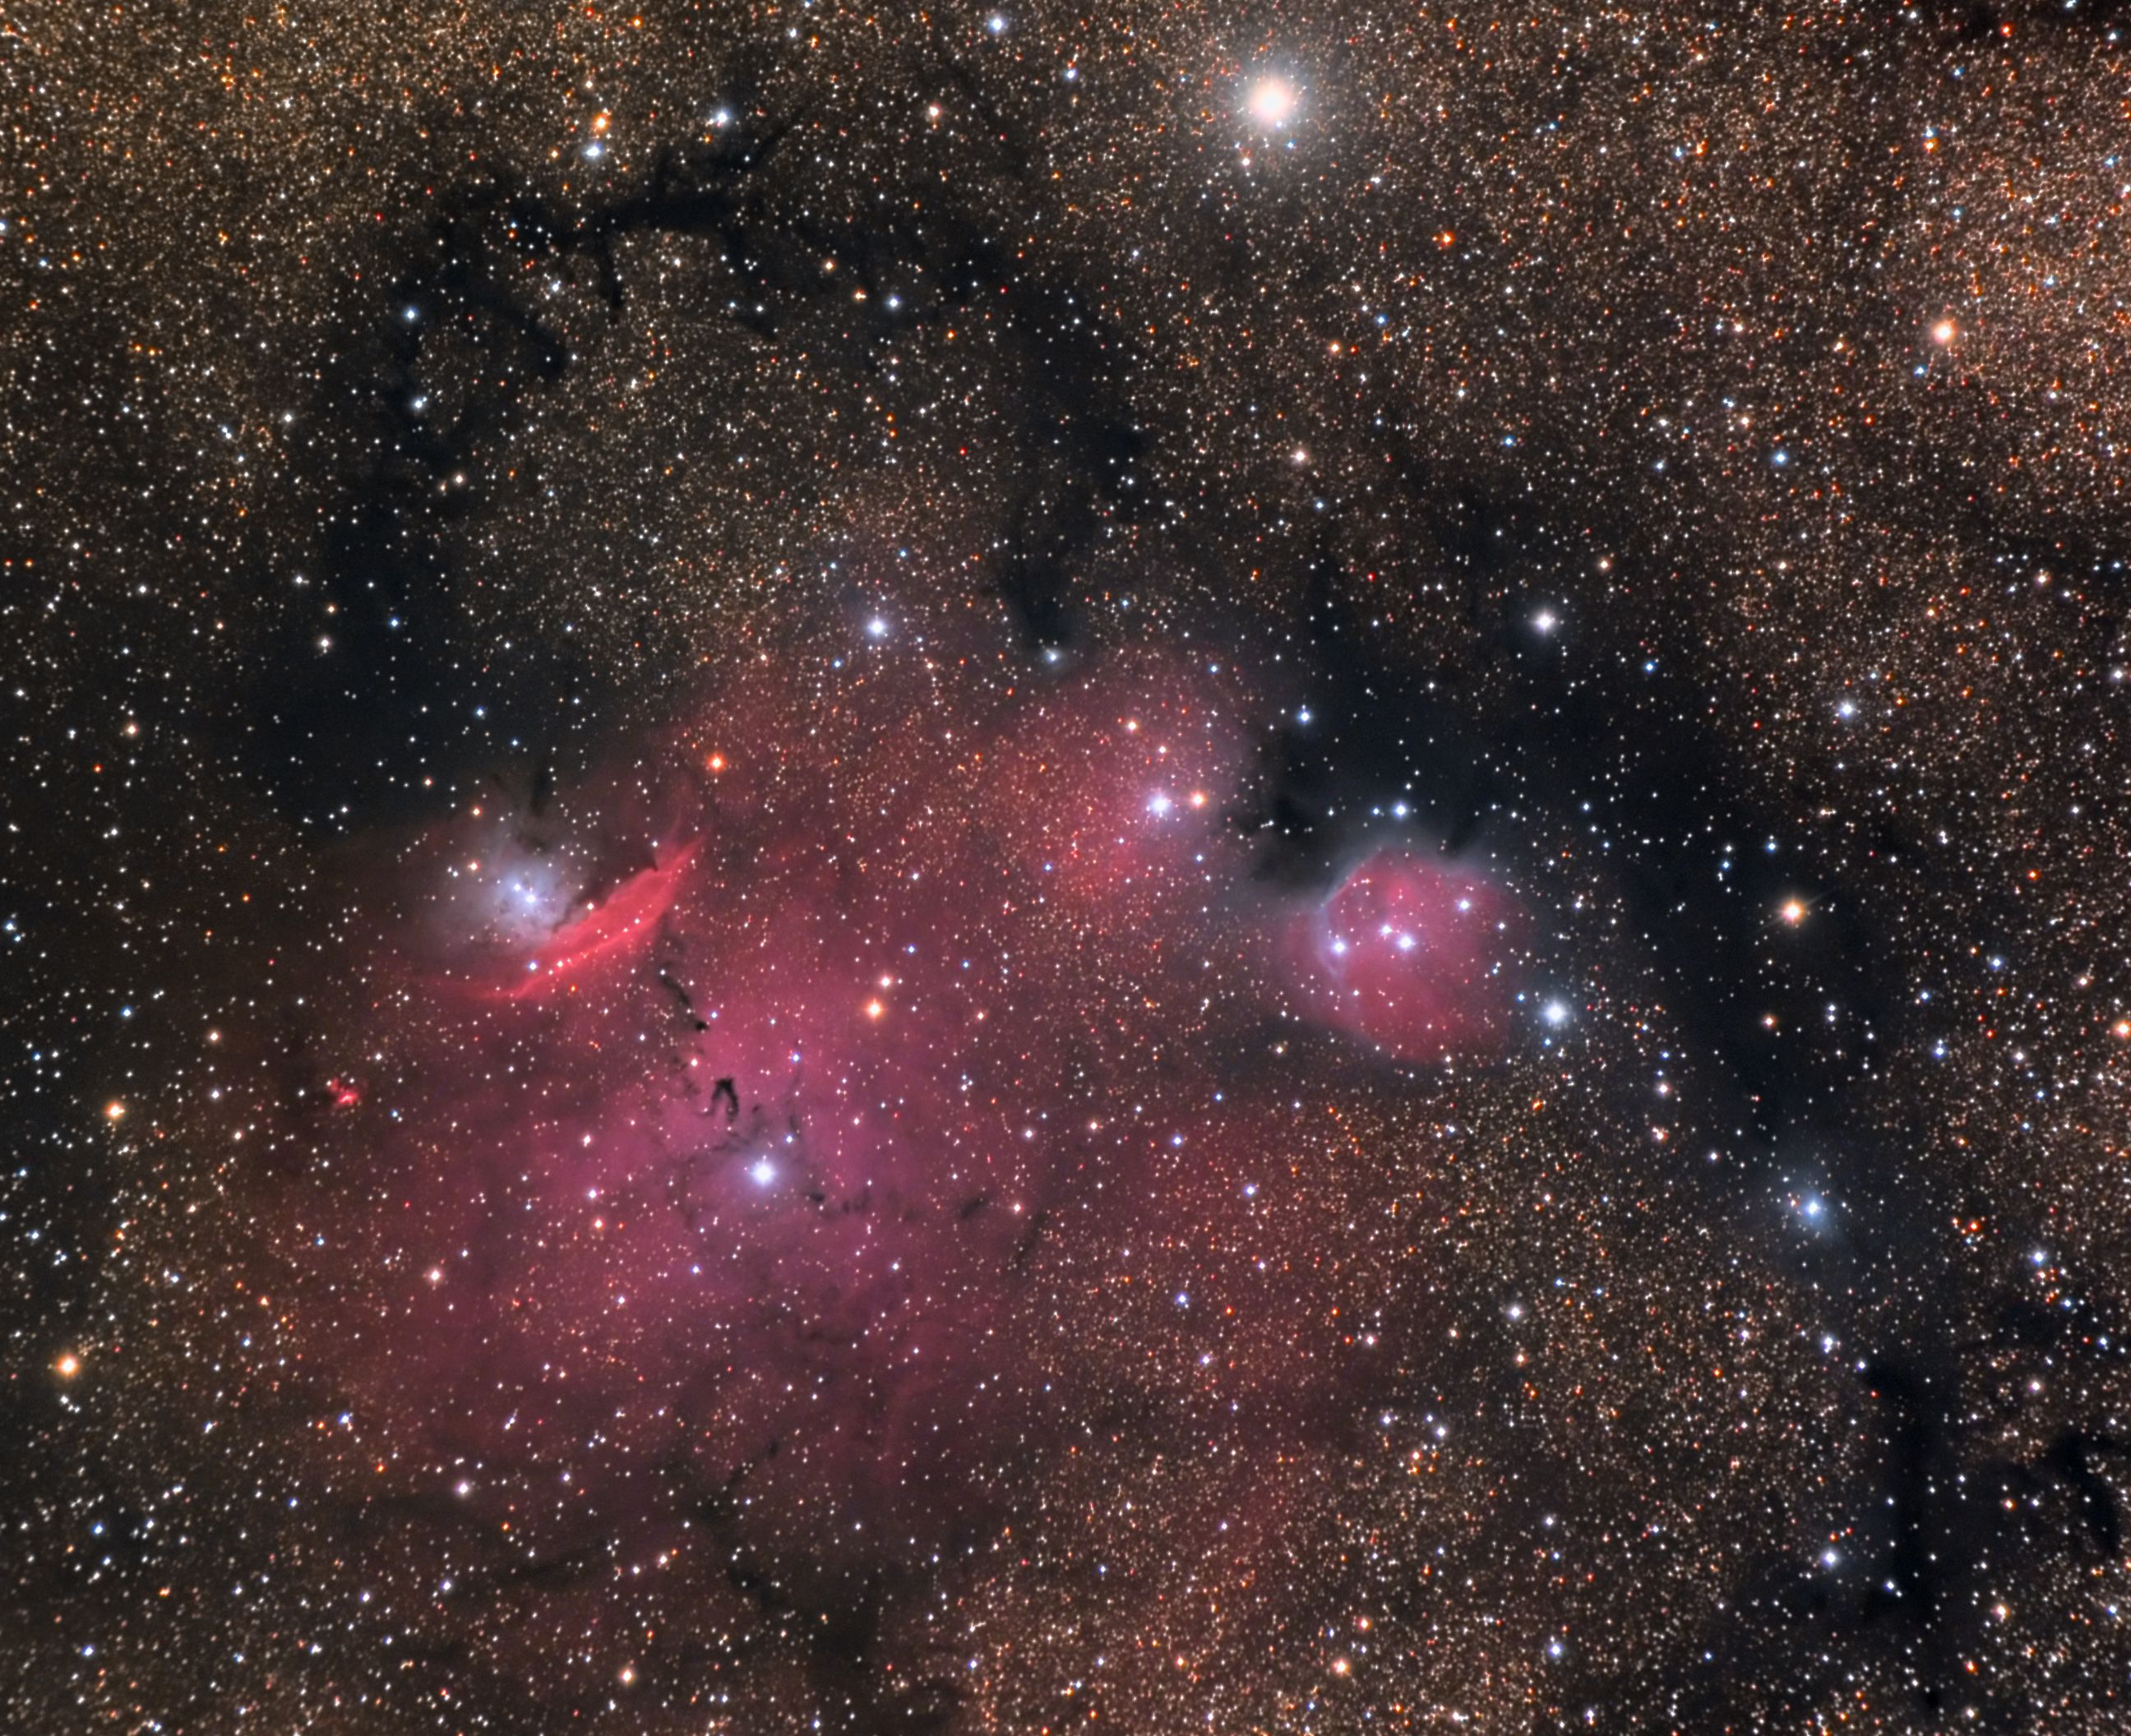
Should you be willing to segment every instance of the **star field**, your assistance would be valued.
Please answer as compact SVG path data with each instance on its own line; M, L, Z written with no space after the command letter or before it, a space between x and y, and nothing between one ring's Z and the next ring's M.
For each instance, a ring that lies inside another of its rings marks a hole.
M880 10L768 2L622 9L28 10L7 26L0 574L12 740L0 897L3 1393L0 1723L22 1730L536 1732L2113 1731L2131 1677L2131 1306L2124 489L2128 45L2112 7Z

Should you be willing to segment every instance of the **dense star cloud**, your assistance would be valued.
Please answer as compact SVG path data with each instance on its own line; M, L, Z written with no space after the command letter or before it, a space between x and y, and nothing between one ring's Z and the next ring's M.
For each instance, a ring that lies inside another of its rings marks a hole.
M491 1732L2113 1730L2128 1681L2126 764L2122 461L2125 47L2110 7L1167 12L888 13L778 4L140 17L35 7L12 26L4 567L13 746L6 842L6 1599L7 1728Z

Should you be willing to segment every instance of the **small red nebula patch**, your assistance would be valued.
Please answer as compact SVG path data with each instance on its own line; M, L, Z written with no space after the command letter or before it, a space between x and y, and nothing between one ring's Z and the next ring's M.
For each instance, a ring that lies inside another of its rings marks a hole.
M328 1078L326 1082L326 1089L334 1107L342 1109L351 1109L359 1105L363 1096L358 1082L347 1078Z
M1385 849L1358 864L1325 899L1292 919L1286 946L1310 1012L1321 1023L1370 1041L1390 1053L1410 1059L1468 1050L1497 1040L1506 1027L1511 995L1505 980L1516 925L1515 906L1506 893L1477 876L1422 854Z

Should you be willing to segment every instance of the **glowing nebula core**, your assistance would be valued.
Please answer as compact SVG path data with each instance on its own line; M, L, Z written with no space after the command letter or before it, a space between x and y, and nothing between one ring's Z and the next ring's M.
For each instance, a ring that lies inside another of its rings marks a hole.
M1502 889L1470 873L1418 851L1379 849L1350 870L1319 906L1295 916L1289 949L1302 982L1305 1003L1320 1021L1406 1059L1447 1055L1492 1046L1504 1035L1511 1000L1505 969L1511 955L1516 906Z

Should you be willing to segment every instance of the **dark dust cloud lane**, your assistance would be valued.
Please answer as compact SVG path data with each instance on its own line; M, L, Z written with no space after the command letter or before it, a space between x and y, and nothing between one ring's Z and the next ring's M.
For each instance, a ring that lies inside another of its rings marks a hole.
M968 10L909 15L778 4L112 17L37 6L11 28L1 607L13 718L4 877L5 1660L2 1722L29 1731L612 1732L2113 1731L2126 1689L2131 1233L2124 389L2126 46L2115 8Z

